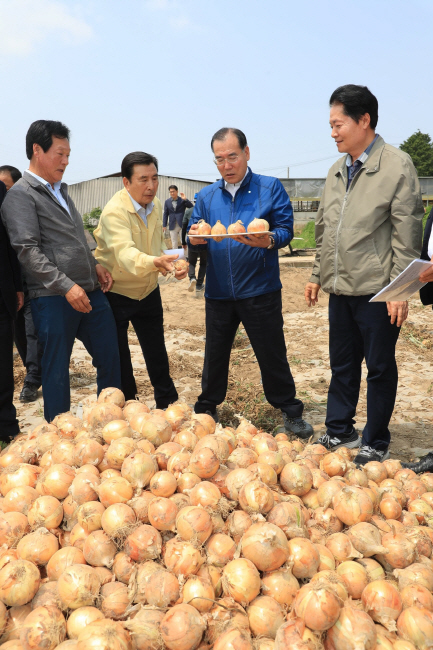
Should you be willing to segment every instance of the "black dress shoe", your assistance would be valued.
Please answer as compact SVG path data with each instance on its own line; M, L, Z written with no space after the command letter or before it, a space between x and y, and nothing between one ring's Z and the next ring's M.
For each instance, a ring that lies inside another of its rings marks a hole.
M36 385L30 384L24 384L20 394L19 398L21 402L32 402L36 400L38 393L38 389Z
M402 463L402 468L407 468L412 470L416 473L419 474L427 472L433 472L433 452L430 452L417 463L413 462L409 463Z

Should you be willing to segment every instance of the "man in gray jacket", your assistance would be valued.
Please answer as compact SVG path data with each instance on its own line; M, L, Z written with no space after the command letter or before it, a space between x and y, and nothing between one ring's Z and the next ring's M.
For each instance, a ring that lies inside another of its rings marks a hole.
M34 323L42 349L42 383L45 419L50 422L57 414L70 410L69 364L75 337L82 341L92 358L97 371L98 394L105 387L120 387L120 366L115 322L105 294L112 286L112 276L94 259L87 244L81 217L67 193L67 186L61 181L70 156L69 129L60 122L39 120L31 124L26 137L26 152L31 164L23 176L9 191L2 207L2 217L12 245L25 272Z
M347 154L333 165L329 171L316 220L316 259L311 278L305 289L305 297L309 307L317 302L320 287L329 294L329 341L332 376L328 394L326 425L328 432L317 441L331 450L344 446L351 448L361 447L354 462L361 465L371 461L384 461L389 455L390 434L388 427L395 402L398 378L395 356L395 347L401 326L408 314L408 302L369 303L370 298L383 288L420 255L423 209L420 187L413 163L407 154L387 144L375 131L378 119L378 103L376 97L365 86L347 85L338 88L330 98L330 126L339 152ZM360 387L362 362L365 357L367 368L367 421L360 440L353 427Z

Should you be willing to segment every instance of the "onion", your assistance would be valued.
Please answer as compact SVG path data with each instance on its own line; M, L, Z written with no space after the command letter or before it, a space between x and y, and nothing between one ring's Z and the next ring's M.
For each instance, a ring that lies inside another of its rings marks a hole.
M289 607L299 590L299 583L298 581L289 569L283 568L264 574L262 580L262 591L265 595L269 595L285 608Z
M357 559L356 562L362 565L366 571L369 581L380 580L385 579L385 573L383 567L377 561L370 558L363 558L361 559Z
M90 427L95 429L104 427L109 422L113 420L121 420L125 418L121 408L115 404L105 403L98 403L92 408L87 417L87 420Z
M236 222L232 223L228 226L227 233L232 234L239 234L246 233L246 230L241 220L237 220Z
M81 419L72 415L71 413L64 413L59 415L55 418L55 422L58 434L60 438L67 439L71 439L75 438L77 434L83 427L83 423Z
M105 566L106 567L111 567L115 557L117 550L116 546L107 534L102 530L98 530L89 534L84 543L83 548L83 554L86 562L92 566L97 567Z
M150 606L155 607L166 608L175 605L179 598L179 580L170 572L161 568L153 573L145 580L144 585L143 594L145 599Z
M125 398L123 392L117 388L110 387L102 390L99 395L97 401L99 404L104 403L114 404L122 408L125 406Z
M229 494L229 498L237 502L239 498L239 493L241 489L245 484L254 480L254 476L250 470L246 468L238 468L233 470L227 475L226 480L226 484Z
M101 528L101 521L102 515L105 511L105 507L98 501L90 501L82 505L77 510L77 519L78 523L86 533L90 533Z
M185 604L180 604L173 607L166 613L160 624L161 635L164 643L169 650L192 650L198 647L206 626L205 622L199 613L193 606Z
M329 480L318 487L317 496L320 506L325 509L331 506L334 497L343 487L339 481L329 481Z
M5 513L0 513L0 545L5 545L8 547L16 546L19 541L28 531L28 519L24 514L17 512L7 512Z
M74 564L86 564L86 562L82 551L76 547L68 546L57 551L52 555L47 565L47 575L50 580L57 581L61 574L70 566Z
M320 467L329 477L338 476L344 476L344 475L348 468L348 464L339 452L332 452L324 456L320 462Z
M53 496L60 500L65 498L68 494L69 488L75 476L75 471L69 466L65 464L54 464L45 471L40 477L37 484L37 490L41 495L48 495Z
M129 480L123 477L116 477L103 481L96 489L100 500L105 508L116 503L126 503L133 497L133 488Z
M251 441L251 447L257 455L265 453L269 451L278 451L278 444L272 435L260 432L254 436Z
M196 445L194 451L198 451L202 449L207 448L212 449L215 453L219 461L223 462L227 460L231 452L229 445L225 439L225 438L217 434L213 435L207 435L200 439Z
M312 510L315 510L320 507L320 505L317 498L317 490L311 489L307 494L302 496L302 501L306 507Z
M389 565L395 569L402 569L407 567L415 561L416 557L416 545L404 535L399 533L387 533L382 538L382 544L388 551L387 555L378 554L376 558L380 561L385 560Z
M104 448L96 440L85 437L77 441L75 447L74 464L80 467L86 464L90 464L96 466L100 465L104 457Z
M20 486L12 489L7 493L2 502L2 509L4 513L9 512L18 512L28 516L28 511L32 504L38 496L38 494L35 489L29 486Z
M130 600L127 586L121 583L114 582L110 582L101 589L101 595L103 599L101 603L101 610L105 617L108 619L120 620L126 618L126 612L130 604ZM108 593L104 593L105 587L110 588Z
M425 556L426 558L430 558L432 554L432 543L429 536L425 533L426 529L424 526L416 526L412 527L407 527L405 530L405 534L407 538L414 542L419 556Z
M287 463L284 467L280 475L280 482L282 487L287 493L302 496L308 493L312 487L313 479L311 472L307 467L299 465L296 463Z
M210 478L218 471L220 464L218 457L214 450L207 447L204 448L196 450L194 450L191 456L189 467L190 471L203 479L207 479Z
M217 220L213 227L211 229L211 235L215 235L214 239L216 242L220 242L225 238L219 235L223 235L227 234L227 231L225 227L221 222L220 220Z
M111 442L120 438L132 438L133 432L127 421L123 419L119 420L113 420L106 424L102 430L102 436L104 440L109 445Z
M375 626L370 616L364 612L351 606L346 606L341 609L338 621L327 631L327 640L335 650L374 650L376 646L377 634Z
M100 610L91 606L81 607L71 612L67 622L67 634L70 639L77 639L82 630L83 630L91 623L97 620L101 620L105 617Z
M130 631L133 637L135 650L153 650L158 648L160 644L160 631L159 633L160 624L164 616L164 612L153 609L141 609L132 619L128 619L123 625L126 629Z
M31 561L38 565L45 565L59 549L59 544L57 538L45 528L38 528L35 532L30 533L21 539L17 546L17 552L20 559Z
M368 479L373 481L379 485L383 480L387 479L388 475L387 470L381 462L375 461L371 461L366 463L363 468L365 473L367 474Z
M188 579L183 588L183 602L187 604L192 604L200 613L208 612L213 607L215 596L214 588L211 582L200 576L194 575Z
M54 446L51 452L51 457L53 464L59 464L63 463L72 466L74 463L74 457L75 443L73 440L65 439L60 439Z
M60 610L55 606L49 605L36 608L27 616L23 623L20 633L20 642L25 650L38 650L42 647L47 650L53 650L66 638L66 622L64 617Z
M92 606L98 596L100 587L100 580L97 574L93 568L86 565L76 564L66 568L58 579L58 583L59 595L64 608L75 609L86 606Z
M181 475L187 468L191 458L191 454L187 451L182 450L174 454L170 458L167 465L167 470L174 475L177 480Z
M101 520L101 526L104 532L111 538L124 539L130 532L136 522L136 517L132 507L122 503L117 503L110 506L102 513Z
M232 539L232 538L225 534L213 534L208 540L205 546L208 560L208 563L220 567L225 566L229 561L233 560L236 550L236 545Z
M306 626L312 630L323 632L333 626L339 618L340 610L340 605L339 600L334 590L324 581L318 581L303 586L297 594L293 604L293 609L300 618L304 621Z
M250 634L248 617L244 609L231 598L223 598L215 602L207 617L208 623L207 637L210 643L215 643L218 639L223 637L221 635L233 630L239 630L245 633L249 636Z
M397 629L400 636L414 644L416 648L421 650L431 648L433 641L433 613L425 609L421 609L417 607L408 607L402 611L397 621Z
M433 613L433 596L430 591L421 585L413 584L409 584L401 590L400 594L403 609L413 606L426 609Z
M201 577L212 584L216 597L220 597L222 593L222 585L221 581L222 577L222 569L218 568L212 565L206 564L202 565L196 575Z
M312 578L317 572L320 560L320 557L318 552L314 545L308 540L303 538L294 538L289 540L288 544L289 550L289 560L292 564L292 571L294 576L299 579L308 578Z
M164 443L169 442L172 436L172 428L168 421L165 418L158 415L151 414L148 418L142 421L138 428L138 431L142 437L148 440L156 447L158 447Z
M135 564L134 563L129 556L127 556L124 552L120 552L115 555L112 567L112 570L117 580L126 584L128 584L134 569Z
M284 614L280 604L273 598L269 596L259 596L251 602L247 608L247 612L249 623L251 630L255 636L266 636L271 638L275 638L278 629L284 621Z
M198 441L198 437L189 429L183 429L177 433L172 442L179 444L180 447L185 449L189 451L193 450Z
M247 228L247 232L252 233L262 232L266 232L269 231L269 224L267 220L260 218L254 218L250 223Z
M354 599L360 599L362 594L369 582L368 574L362 565L353 561L344 561L336 569L337 574L341 577L344 582L347 591L350 597Z
M1 473L0 478L0 492L3 497L13 488L25 486L35 487L38 476L40 471L38 467L24 463L20 463L19 465L12 465L4 468Z
M415 563L404 569L397 569L392 573L398 580L399 588L401 589L410 584L416 584L421 585L428 589L431 592L433 592L433 570L427 566L421 563Z
M107 450L105 455L112 468L121 470L123 461L131 454L132 454L135 448L135 442L132 438L126 437L124 438L119 438L111 442Z
M379 530L374 526L366 522L362 522L353 526L346 531L346 534L349 538L354 548L365 557L370 557L378 553L386 553L386 549L381 545L381 536Z
M134 510L134 512L138 521L142 523L149 523L148 512L148 507L150 502L154 497L153 493L147 492L143 492L139 497L135 497L126 503Z
M204 561L204 559L200 553L191 543L182 541L175 538L167 542L164 553L164 562L167 568L176 575L188 575L197 573Z
M318 507L314 513L314 519L318 524L322 526L326 533L332 533L341 532L343 528L343 524L338 518L334 510L330 508L326 508Z
M160 497L156 497L149 503L148 514L150 524L160 531L175 531L176 518L178 514L178 509L175 503L168 498Z
M185 541L193 540L203 543L209 538L212 533L212 525L211 518L208 512L200 507L191 506L180 509L175 522L177 532L181 539Z
M229 469L246 468L250 465L257 462L258 457L256 453L251 449L242 447L238 447L232 452L227 460L226 464Z
M288 539L291 539L295 537L307 537L307 533L305 527L304 513L301 506L294 503L284 501L275 505L269 513L267 519L268 522L276 525L282 529Z
M338 562L343 562L349 559L362 557L362 554L353 548L350 538L345 533L336 533L329 536L325 545L331 552Z
M241 543L241 548L243 556L250 560L260 571L271 571L279 568L287 561L289 553L288 543L284 533L279 527L270 523L258 523L250 526L243 536Z
M78 638L77 650L132 650L132 644L129 633L123 627L121 623L105 618L91 623L81 632Z
M270 488L259 480L254 480L244 485L239 493L239 504L244 511L253 512L264 514L269 512L274 507L274 497Z
M252 650L253 647L250 638L249 633L243 630L235 629L231 629L221 634L213 646L213 650ZM258 646L258 650L262 649L262 645ZM205 650L206 647L202 649Z
M60 609L61 607L61 602L59 597L57 581L49 581L51 582L42 583L39 588L35 596L31 602L31 604L33 611L37 607L49 605L53 605Z
M252 476L250 480L259 479L264 483L269 486L273 486L277 485L278 481L278 477L276 471L269 465L262 462L258 462L249 465L246 471L249 471Z
M13 606L7 610L7 626L1 639L2 642L7 641L11 642L13 640L19 642L19 637L23 622L28 615L32 610L31 604L20 606ZM2 608L6 608L2 602ZM22 649L21 644L19 649Z
M400 504L393 498L389 497L390 498L384 498L381 500L379 505L380 511L386 519L397 519L401 516L402 512L402 508Z
M49 529L53 529L59 527L63 519L63 509L62 505L58 499L52 496L43 496L37 498L33 503L28 513L28 521L31 527L35 528L36 527L42 526Z
M350 526L361 522L370 520L373 513L373 502L362 489L355 487L344 487L333 497L333 508L338 518L345 524Z
M154 527L144 524L142 524L133 531L125 540L124 551L132 560L140 562L153 559L160 556L162 548L162 539L160 534Z
M252 562L244 558L240 558L230 562L224 567L222 580L223 590L226 595L229 596L242 605L247 605L259 595L261 583L259 572Z
M207 507L214 508L217 506L221 498L221 493L217 486L207 481L202 481L192 488L189 493L190 502L192 506L200 505L205 508Z
M132 415L145 412L146 413L150 413L149 407L145 404L137 400L128 400L123 408L123 414L128 421L132 416Z
M1 569L8 563L13 560L17 560L18 559L18 555L17 554L16 549L0 549L0 569Z
M228 531L230 535L233 539L236 544L239 543L244 533L252 524L252 519L247 513L243 511L236 510L230 514L226 521L228 527Z
M426 518L433 516L433 510L432 506L428 505L423 499L413 499L408 505L408 513L414 513L419 523L422 524L426 523Z
M167 471L160 471L155 473L151 479L149 484L150 490L152 494L158 497L169 497L176 492L178 484L174 475Z
M26 560L13 560L6 564L0 571L0 601L7 606L18 606L25 605L31 601L35 595L39 587L40 581L40 574L35 564Z

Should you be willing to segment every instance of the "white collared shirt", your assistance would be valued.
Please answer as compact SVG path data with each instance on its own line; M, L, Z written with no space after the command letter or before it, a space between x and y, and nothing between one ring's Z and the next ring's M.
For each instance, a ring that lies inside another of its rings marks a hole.
M47 188L51 193L58 201L65 210L70 214L69 207L61 192L61 181L56 182L53 187L48 181L38 176L30 170L25 170L40 182L47 187Z
M154 205L153 200L151 203L147 204L145 208L138 203L128 192L128 194L130 198L134 208L143 221L146 227L147 227L147 216L152 212L154 208Z
M234 198L238 190L243 182L245 178L248 173L249 169L247 167L247 171L245 175L242 180L238 183L232 184L225 181L225 188L233 197Z

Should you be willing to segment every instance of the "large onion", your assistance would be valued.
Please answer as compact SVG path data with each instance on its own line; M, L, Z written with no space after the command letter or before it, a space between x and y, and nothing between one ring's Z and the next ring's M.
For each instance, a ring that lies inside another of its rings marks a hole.
M404 535L400 533L387 533L382 538L382 545L386 548L388 552L386 555L378 554L377 557L380 561L385 560L389 565L395 569L402 569L407 567L415 561L416 557L416 545Z
M100 580L97 574L93 568L86 565L76 564L66 568L64 572L59 576L58 583L59 595L64 608L75 609L86 606L92 606L98 596L100 587Z
M178 514L178 509L175 503L168 498L160 497L156 497L149 503L148 514L150 524L160 531L175 531L176 518Z
M30 526L34 528L42 526L48 529L54 529L60 526L63 518L63 509L62 505L58 499L52 496L43 496L37 498L33 503L28 513L28 519Z
M89 534L84 543L83 550L83 554L87 563L95 567L102 567L104 566L108 568L112 566L117 550L116 546L107 534L102 530L98 530Z
M191 543L182 541L175 538L170 540L166 545L164 553L164 562L167 568L177 576L184 575L196 574L204 562L204 558L201 554L199 550L194 547Z
M362 602L367 613L376 621L380 623L390 631L396 631L396 626L395 622L402 610L402 601L399 592L393 584L385 580L378 580L370 583L366 586L362 594Z
M284 615L283 610L279 603L270 596L259 596L251 602L247 609L247 613L251 630L255 636L263 636L275 638L278 629L284 621Z
M297 615L304 621L306 626L312 630L323 632L333 626L339 618L340 610L340 602L335 592L326 581L318 581L305 585L300 589L293 603L293 608Z
M359 558L363 555L353 548L351 541L347 535L343 533L336 533L329 536L325 544L338 562L343 562L352 558Z
M20 633L20 642L25 650L38 650L43 647L46 650L54 650L59 644L63 642L66 636L66 621L61 611L55 606L49 605L35 608L25 619Z
M18 557L23 560L27 560L33 562L38 565L46 565L51 558L59 549L59 544L56 536L48 531L46 528L38 528L36 531L25 536L21 539L17 546Z
M18 487L12 489L7 493L2 502L2 509L4 513L9 512L18 512L28 516L28 511L32 504L38 496L38 494L35 489L29 486L24 486Z
M109 422L113 420L119 420L126 419L120 407L114 404L106 403L99 403L92 408L87 417L88 424L92 429L102 428Z
M195 450L194 450L191 456L189 467L190 471L203 479L209 479L218 471L220 464L218 457L214 450L207 447Z
M14 547L19 541L28 531L28 519L24 514L17 512L8 512L4 513L0 513L0 545L5 545L8 547Z
M397 621L397 629L400 636L405 639L413 643L417 649L422 650L432 648L433 644L433 613L425 609L421 609L417 607L409 607L402 611Z
M282 529L288 539L291 539L295 537L307 537L305 526L304 512L302 507L298 504L284 501L275 505L269 513L267 519L268 522L276 525Z
M314 545L309 540L302 538L294 538L289 540L288 544L289 550L289 560L292 564L292 571L294 576L299 579L312 578L317 572L320 560L320 557L318 552Z
M333 508L338 518L344 523L349 526L365 521L369 521L373 513L373 503L365 491L360 488L347 486L338 492L333 499Z
M162 548L162 539L160 534L156 529L149 525L143 524L135 529L125 540L124 551L132 560L141 562L146 560L150 560L160 556Z
M265 514L269 512L274 506L274 497L271 489L260 480L254 480L243 486L239 493L239 503L242 509L247 512L251 512Z
M299 590L299 583L298 581L289 569L283 567L278 570L267 573L264 574L262 580L262 592L266 595L273 597L278 603L284 607L290 607L294 598Z
M114 440L125 437L132 438L133 432L131 428L126 420L114 420L106 424L102 431L102 436L105 442L109 444Z
M430 591L421 585L413 584L409 584L401 590L400 595L402 602L403 609L414 606L427 609L433 613L433 596Z
M151 479L149 484L150 490L152 494L158 497L169 497L177 491L178 483L174 475L167 471L159 471L154 474ZM194 479L199 479L194 474Z
M204 578L196 575L189 578L186 582L183 589L183 601L184 603L193 605L200 613L208 612L212 607L214 603L215 595L214 589L212 583Z
M209 538L212 533L212 522L209 514L204 508L193 506L188 506L180 510L176 518L176 529L179 535L184 541L195 540L203 543Z
M185 604L176 605L168 610L161 622L160 627L162 639L169 650L193 650L198 647L204 631L206 627L205 621L199 613L193 606Z
M233 470L227 475L226 480L226 484L229 494L229 498L235 501L239 500L239 493L242 488L245 484L254 480L254 475L246 468L238 468Z
M168 421L163 417L151 414L147 419L143 420L139 426L138 431L142 437L148 440L156 447L161 445L170 441L172 434L172 428Z
M327 640L331 645L330 647L336 650L374 650L376 646L377 634L375 626L370 616L364 612L351 606L346 606L341 609L338 621L327 631Z
M252 519L247 513L243 511L236 510L230 514L226 521L228 527L228 531L230 535L233 539L236 544L238 544L242 537L244 533L252 524Z
M90 501L82 505L77 510L77 520L79 525L83 528L86 533L90 533L101 528L102 526L101 522L103 513L105 512L105 507L98 501Z
M225 534L213 534L208 540L205 546L208 560L208 563L220 567L224 567L229 561L233 560L236 550L236 545L232 538Z
M351 561L347 561L340 563L336 570L338 575L342 578L349 596L355 599L360 599L363 592L369 582L369 580L367 572L363 566L357 562Z
M126 631L121 623L105 618L91 623L81 632L78 638L77 650L132 650L132 643L128 631Z
M279 527L270 523L258 523L252 525L245 533L242 539L241 548L243 556L250 560L261 571L271 571L279 568L287 561L289 553L288 543L285 535Z
M4 496L12 489L16 487L20 487L24 486L35 487L40 471L38 467L24 463L19 464L21 465L12 465L4 468L0 475L0 493Z
M218 638L213 646L213 650L252 650L253 646L248 632L234 628L224 632ZM262 650L262 645L257 646L257 650Z
M349 528L346 533L355 549L365 557L370 557L378 553L385 553L388 551L381 545L381 536L379 530L373 525L365 522L361 522Z
M403 569L396 569L392 574L397 577L400 589L401 589L410 584L415 584L422 585L430 591L433 592L433 570L424 564L419 563L415 563Z
M123 477L113 477L115 478L108 479L104 481L96 488L101 502L105 508L116 503L126 503L133 497L133 488L129 480Z
M54 464L46 470L46 472L42 474L37 483L37 489L40 494L53 496L60 500L65 498L68 494L69 488L75 476L75 471L69 466L65 464Z
M105 454L106 458L111 465L111 467L117 469L121 469L123 461L131 454L132 454L135 448L135 441L129 437L119 438L111 442Z
M91 606L87 607L82 607L71 612L67 622L67 634L70 639L77 639L80 633L91 623L97 620L101 620L105 617L100 610L94 607Z
M293 494L298 496L302 496L306 494L311 490L313 482L313 478L309 468L295 463L287 463L284 467L280 475L280 482L283 489L289 494Z
M25 605L31 601L35 595L39 587L40 581L40 573L34 563L26 560L12 560L0 569L0 601L8 606L18 606Z
M128 619L123 625L132 634L135 650L157 650L160 646L160 634L159 630L161 621L164 617L164 612L156 609L141 609L132 619Z
M50 580L57 581L61 574L70 566L74 564L86 564L86 563L82 550L72 546L68 546L61 549L54 553L47 564L47 575Z

